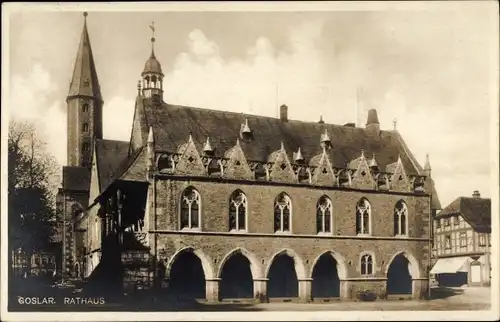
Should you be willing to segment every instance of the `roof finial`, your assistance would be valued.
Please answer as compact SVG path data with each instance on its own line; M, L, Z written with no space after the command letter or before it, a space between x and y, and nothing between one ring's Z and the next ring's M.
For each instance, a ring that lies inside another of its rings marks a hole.
M393 120L393 130L397 130L397 120L395 117Z
M203 150L205 153L209 153L213 152L213 149L210 142L209 138L208 136L204 146Z
M317 122L320 124L324 124L323 118L321 114L320 116L320 120Z
M155 22L153 20L152 22L149 26L152 31L152 35L151 42L152 48L151 57L155 57L154 50L155 34L155 25L154 27Z
M138 95L142 94L141 93L141 80L138 80L137 88L138 90Z
M298 150L295 156L295 161L302 161L304 160L303 156L301 152L301 148L299 147L298 146Z
M149 130L148 139L147 143L154 143L154 140L153 127L150 126Z
M371 159L370 166L372 168L377 168L378 166L378 162L377 164L375 152L373 152L372 161Z
M285 151L284 143L285 142L281 141L281 148L280 146L281 151Z
M86 17L88 16L88 13L87 12L83 12L83 15L86 21Z
M424 167L424 171L430 172L431 170L430 162L429 158L429 154L427 152L426 157L426 159Z

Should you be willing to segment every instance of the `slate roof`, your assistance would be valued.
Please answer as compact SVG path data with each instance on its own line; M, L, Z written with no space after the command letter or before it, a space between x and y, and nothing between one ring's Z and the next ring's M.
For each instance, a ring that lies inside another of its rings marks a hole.
M102 100L95 64L93 57L87 26L85 21L83 28L79 46L75 61L73 74L68 95L68 97L81 95L95 97Z
M63 166L62 181L62 187L64 190L79 191L89 191L90 185L90 169L85 167L75 166Z
M460 214L475 230L482 231L491 231L491 199L485 198L459 197L447 206L436 216L437 218Z
M123 141L100 139L95 140L96 149L97 171L98 171L100 188L102 192L110 185L112 181L117 175L121 164L128 156L129 142Z
M329 152L332 158L332 166L344 168L350 161L360 157L362 148L365 150L365 157L370 158L375 152L377 161L383 170L387 164L396 162L399 155L408 175L423 174L423 170L411 153L397 131L380 131L380 135L375 137L363 128L356 128L345 126L322 123L291 120L285 122L277 118L267 117L168 104L152 104L151 99L144 99L142 103L147 123L147 128L152 125L155 138L155 149L173 152L177 151L178 147L187 142L191 133L197 149L201 152L208 136L217 157L223 157L225 152L234 146L240 135L241 126L248 120L248 124L253 133L253 140L249 142L240 139L240 144L248 160L255 161L266 161L270 153L280 149L282 140L291 161L299 146L306 161L321 153L322 149L320 142L321 134L327 129L333 147Z

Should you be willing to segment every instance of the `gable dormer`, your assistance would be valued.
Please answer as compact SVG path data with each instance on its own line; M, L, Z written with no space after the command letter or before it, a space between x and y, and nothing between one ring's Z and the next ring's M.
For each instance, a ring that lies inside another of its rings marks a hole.
M405 192L411 192L411 186L410 181L403 164L400 155L397 161L387 166L388 172L391 173L390 180L390 190L394 191Z
M351 162L350 168L354 168L356 165L355 171L353 175L352 182L352 187L360 189L374 189L376 186L372 173L367 160L364 154L364 150L362 150L361 155L355 162Z
M269 168L269 178L271 181L284 182L297 182L294 171L285 150L284 144L285 143L281 142L281 148L271 154L268 160L272 164Z
M204 166L200 155L197 150L193 140L192 136L190 135L187 143L180 146L177 151L180 156L178 162L175 167L175 175L185 175L202 176L206 175L206 171Z
M333 168L328 154L324 148L322 153L312 159L310 165L315 167L314 173L311 179L311 184L315 185L326 186L333 186L337 185L337 182Z
M226 178L235 179L250 180L254 179L254 174L249 165L242 149L240 145L239 140L237 140L236 145L230 149L225 153L225 157L228 159L226 163L224 172L223 173L223 177Z

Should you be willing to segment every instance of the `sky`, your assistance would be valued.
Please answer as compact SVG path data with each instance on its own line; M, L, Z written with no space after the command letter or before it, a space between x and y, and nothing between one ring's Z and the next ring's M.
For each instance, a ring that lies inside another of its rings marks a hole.
M169 103L277 117L278 105L287 104L289 119L317 121L322 117L326 123L342 124L352 122L364 127L368 108L376 108L383 131L396 127L422 166L428 153L432 167L432 174L443 207L459 196L469 196L478 189L483 197L491 197L492 159L498 157L489 145L496 142L494 108L498 106L498 27L496 6L481 2L473 3L463 2L448 6L422 7L417 10L402 10L282 11L253 12L249 11L180 11L118 12L90 11L86 20L104 102L104 138L129 141L138 79L151 50L149 25L154 21L156 29L155 53L165 73L164 100ZM23 11L10 15L9 69L9 118L35 121L52 154L61 165L66 163L66 98L83 25L82 11Z

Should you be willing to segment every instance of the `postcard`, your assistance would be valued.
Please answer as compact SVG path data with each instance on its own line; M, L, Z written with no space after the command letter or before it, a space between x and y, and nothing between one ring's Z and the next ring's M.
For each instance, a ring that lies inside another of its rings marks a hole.
M2 276L1 293L2 321L151 320L498 320L498 195L498 95L498 3L490 1L406 2L338 2L219 2L3 4L2 53Z

